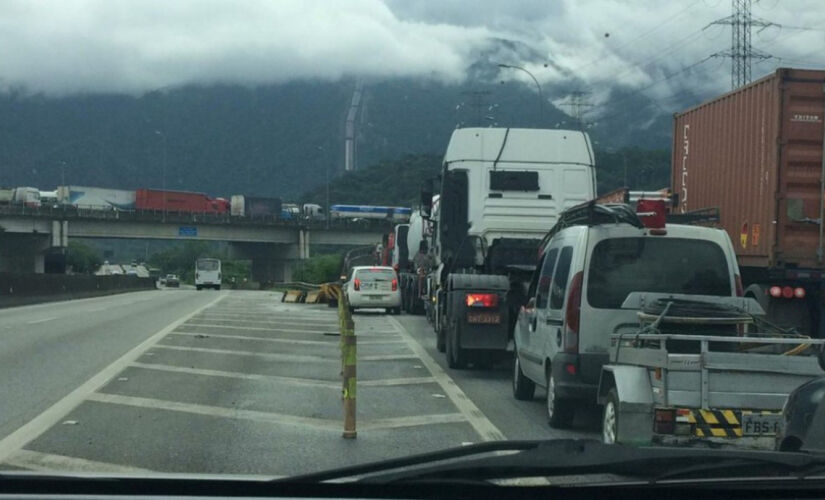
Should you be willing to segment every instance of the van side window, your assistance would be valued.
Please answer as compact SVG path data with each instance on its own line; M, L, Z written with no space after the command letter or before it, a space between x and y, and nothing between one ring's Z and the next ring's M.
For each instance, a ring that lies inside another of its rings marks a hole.
M552 283L550 294L550 309L561 309L564 303L566 289L570 272L573 250L573 246L568 246L563 248L560 254Z
M542 309L546 307L552 279L552 274L556 261L558 252L558 248L554 248L547 253L543 262L541 269L536 296L536 309Z

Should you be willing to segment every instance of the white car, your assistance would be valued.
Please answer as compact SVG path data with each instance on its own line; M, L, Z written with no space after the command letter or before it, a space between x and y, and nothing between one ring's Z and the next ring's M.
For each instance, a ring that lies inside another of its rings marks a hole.
M363 308L384 308L389 314L400 314L401 295L398 285L398 276L393 268L386 266L357 266L352 269L350 278L346 284L345 290L351 311Z
M521 310L514 330L515 354L513 370L513 392L516 399L532 399L536 385L547 388L547 418L552 427L565 427L571 425L576 408L595 405L602 365L607 362L611 333L637 332L639 324L636 310L622 308L625 299L631 292L641 292L731 297L743 295L733 246L725 231L711 228L671 224L658 228L641 227L632 223L611 221L599 223L585 222L572 225L549 235L541 249L540 260L528 292L529 302Z

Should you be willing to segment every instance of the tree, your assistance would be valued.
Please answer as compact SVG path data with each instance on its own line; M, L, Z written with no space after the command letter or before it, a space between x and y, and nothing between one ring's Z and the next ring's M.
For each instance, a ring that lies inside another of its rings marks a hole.
M91 274L98 270L102 264L102 259L99 253L91 247L83 243L76 241L69 241L66 256L66 265L72 269L75 273L82 274Z

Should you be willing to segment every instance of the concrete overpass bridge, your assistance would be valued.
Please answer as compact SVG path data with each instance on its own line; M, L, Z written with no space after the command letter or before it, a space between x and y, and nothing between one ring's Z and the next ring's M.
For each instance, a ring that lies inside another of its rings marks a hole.
M305 220L285 221L270 217L251 218L231 216L227 214L200 214L153 211L126 212L78 209L73 207L35 208L16 206L0 207L0 271L33 272L65 272L64 251L70 238L104 238L219 241L228 242L231 258L251 260L253 278L257 281L287 281L291 279L291 270L298 261L309 257L312 245L364 246L380 243L382 237L392 226L392 222L383 220L359 221L335 220L327 227L326 221L309 221Z

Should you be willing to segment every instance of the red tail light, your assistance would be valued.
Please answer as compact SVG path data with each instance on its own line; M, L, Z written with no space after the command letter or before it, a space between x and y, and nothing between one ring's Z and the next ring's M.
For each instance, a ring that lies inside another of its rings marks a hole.
M806 290L802 287L798 287L794 289L794 296L799 299L801 299L805 298L806 294Z
M769 290L769 295L770 293L771 297L778 298L782 296L782 288L778 286L771 286Z
M354 290L359 291L361 286L361 282L360 279L356 278L355 280L354 278L353 284Z
M743 297L744 295L744 291L741 278L740 275L736 274L735 277L735 286L736 296L739 297Z
M398 287L398 280L394 278L393 278L391 282L391 290L393 291L397 291Z
M791 286L786 286L782 288L782 296L785 298L789 299L793 297L794 295L794 290Z
M674 409L656 409L654 415L654 432L658 434L675 434L675 421L676 413Z
M479 308L493 308L498 306L498 294L467 294L465 298L466 307Z
M579 332L581 308L581 299L583 272L578 272L573 278L570 286L565 317L565 331L563 347L565 352L574 354L578 353L579 345Z

